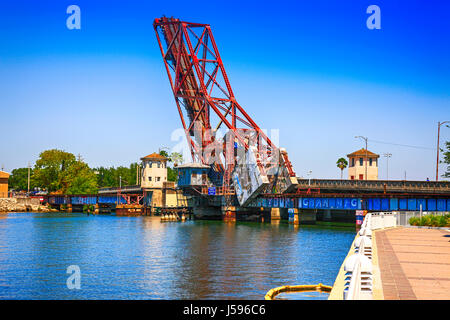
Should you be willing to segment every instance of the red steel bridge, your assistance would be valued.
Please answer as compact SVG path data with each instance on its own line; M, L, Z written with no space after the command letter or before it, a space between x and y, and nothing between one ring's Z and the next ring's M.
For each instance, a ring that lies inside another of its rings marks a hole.
M185 131L193 161L212 166L208 176L214 184L223 187L227 196L232 194L231 185L239 180L240 185L247 175L255 174L263 178L255 185L246 184L248 196L255 196L264 190L271 190L275 184L280 191L286 191L291 185L296 183L294 171L285 150L277 147L260 128L236 99L214 38L210 25L182 21L178 19L162 17L154 20L154 27L168 77L182 125ZM222 137L218 133L221 129L225 130ZM253 167L246 165L253 160ZM235 168L241 164L240 171ZM236 174L233 180L233 170Z

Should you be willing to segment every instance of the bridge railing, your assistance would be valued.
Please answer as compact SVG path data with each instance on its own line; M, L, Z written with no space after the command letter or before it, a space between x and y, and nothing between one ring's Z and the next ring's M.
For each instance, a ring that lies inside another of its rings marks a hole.
M120 190L122 192L129 192L140 191L142 190L140 185L134 185L130 186L124 186L120 188L118 187L114 187L100 188L98 192L100 194L112 193L116 193Z
M362 189L394 191L417 191L450 192L450 182L446 181L418 181L396 180L346 180L312 179L298 179L298 186L301 187L321 188L353 189Z
M343 300L371 300L373 297L373 282L372 249L372 230L388 228L397 226L397 222L396 213L388 212L374 212L366 215L361 226L361 228L353 244L354 248L354 254L348 257L344 263L345 281L343 295Z
M436 216L440 216L447 215L449 211L398 211L396 217L397 215L397 225L404 226L410 226L409 220L413 217L421 218L421 217L429 215Z

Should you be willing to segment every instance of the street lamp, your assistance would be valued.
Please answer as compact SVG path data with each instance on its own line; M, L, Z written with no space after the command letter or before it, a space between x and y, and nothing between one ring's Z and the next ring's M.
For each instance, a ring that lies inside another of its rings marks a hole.
M312 170L308 171L307 175L309 176L309 184L308 184L310 187L310 183L312 171L310 171Z
M439 145L440 133L440 129L441 125L445 124L446 123L450 123L450 121L445 121L441 122L438 122L438 128L437 145L437 154L436 171L436 181L438 181L438 176L439 158L439 151L440 153Z
M368 153L367 146L368 142L368 138L367 137L359 136L355 136L355 138L360 138L364 140L365 140L365 155L366 153L365 161L365 180L367 180L367 167Z
M383 156L386 157L387 163L387 173L386 175L387 179L385 180L389 180L388 175L388 162L389 158L393 155L390 153L384 153Z

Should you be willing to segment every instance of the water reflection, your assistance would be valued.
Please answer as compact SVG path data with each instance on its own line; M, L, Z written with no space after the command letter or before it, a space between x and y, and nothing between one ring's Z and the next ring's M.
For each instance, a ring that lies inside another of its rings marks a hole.
M157 217L88 216L81 214L41 214L17 213L0 220L0 298L17 299L263 299L268 289L287 284L314 284L321 283L332 285L342 262L354 237L354 230L350 230L310 227L296 227L282 223L225 223L218 221L196 221L160 223ZM66 268L72 264L80 266L82 275L81 290L69 290L66 286ZM320 299L313 295L305 295L300 299Z

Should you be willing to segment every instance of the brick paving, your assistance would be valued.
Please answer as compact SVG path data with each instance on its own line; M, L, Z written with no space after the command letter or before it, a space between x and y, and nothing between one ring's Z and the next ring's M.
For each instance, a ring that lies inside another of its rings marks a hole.
M378 261L384 298L386 300L450 300L450 232L445 230L410 228L403 228L398 228L376 231L376 243L378 254Z

